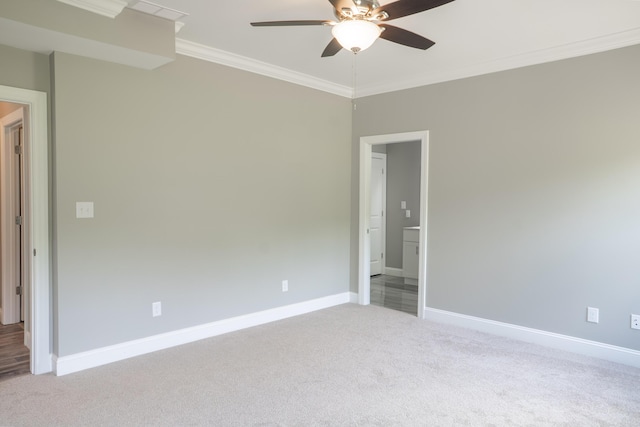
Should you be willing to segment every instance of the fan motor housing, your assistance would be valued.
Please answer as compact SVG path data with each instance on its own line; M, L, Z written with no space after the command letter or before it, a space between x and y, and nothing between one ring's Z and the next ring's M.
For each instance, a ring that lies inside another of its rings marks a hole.
M335 10L334 12L337 18L341 19L352 19L358 17L357 19L363 19L371 11L380 7L379 0L353 0L354 7L349 9L345 8L341 10Z

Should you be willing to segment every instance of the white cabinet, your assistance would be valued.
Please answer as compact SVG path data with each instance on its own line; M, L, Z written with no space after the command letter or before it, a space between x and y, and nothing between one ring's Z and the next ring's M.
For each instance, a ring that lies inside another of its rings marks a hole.
M405 283L412 284L417 284L419 268L419 237L420 227L405 227L403 231L403 275L405 279Z

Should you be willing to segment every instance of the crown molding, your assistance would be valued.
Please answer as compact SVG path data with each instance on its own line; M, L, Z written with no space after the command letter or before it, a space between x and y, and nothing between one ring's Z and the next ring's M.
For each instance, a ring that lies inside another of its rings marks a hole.
M475 64L460 68L422 75L420 77L383 82L378 84L358 86L357 96L362 97L402 90L519 68L587 55L640 44L640 28L634 28L629 30L531 52L506 57L491 61ZM182 39L176 39L176 53L236 68L320 90L349 98L353 97L353 89L348 87L276 66Z
M58 0L59 2L76 7L98 14L111 18L116 18L128 4L128 2L123 0Z
M418 78L399 81L385 82L380 84L358 87L358 97L368 96L407 89L482 75L577 57L640 44L640 28L635 28L626 31L566 44L536 51L510 56L487 62L471 65L463 68L425 75Z
M327 81L305 74L297 72L253 59L182 39L176 37L176 53L187 56L231 67L277 79L319 90L341 96L351 98L353 94L352 88Z

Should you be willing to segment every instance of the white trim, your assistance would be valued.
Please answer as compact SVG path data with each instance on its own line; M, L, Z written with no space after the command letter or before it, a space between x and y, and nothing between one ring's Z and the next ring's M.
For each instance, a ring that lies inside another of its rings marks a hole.
M86 10L90 12L102 15L113 19L121 13L124 8L128 5L127 1L121 0L58 0L59 2Z
M31 350L32 340L31 333L27 330L25 328L24 333L24 345Z
M387 275L395 277L404 277L402 268L398 268L386 267L384 269L384 274Z
M239 69L311 88L341 96L351 98L353 94L352 88L327 81L308 75L232 53L193 42L178 38L176 38L176 53L187 56Z
M635 28L630 30L565 44L535 51L514 55L485 62L461 67L436 73L427 73L415 78L395 79L391 81L370 85L358 86L358 96L362 97L450 81L502 71L551 62L598 53L619 48L640 44L640 28Z
M27 307L29 326L31 333L31 373L38 374L52 372L51 345L51 317L50 252L49 229L49 183L47 110L47 93L4 86L0 86L0 100L27 105L25 121L25 131L28 131L30 146L29 160L30 180L30 215L26 224L29 231L29 253L37 250L37 255L32 258L29 284L25 288L25 297L29 303Z
M418 298L418 317L423 319L426 302L426 291L427 283L426 276L427 254L428 196L429 137L428 131L402 133L360 137L359 207L358 270L358 288L359 304L364 305L370 304L370 291L369 238L370 182L372 145L420 141L421 145L420 222L419 253Z
M543 49L461 67L436 73L425 73L415 78L394 79L390 81L369 85L358 85L358 97L363 97L450 81L502 71L592 54L629 46L640 44L640 27L629 30ZM298 84L349 98L353 98L353 88L333 83L313 76L295 72L287 69L182 39L176 38L176 53L228 66Z
M222 320L123 343L63 357L54 356L55 373L60 376L96 367L126 359L208 338L300 315L350 302L353 297L352 293L346 292L339 294L258 312Z
M425 307L425 319L437 322L455 325L488 333L571 352L640 368L640 351L555 333L534 329L501 322Z

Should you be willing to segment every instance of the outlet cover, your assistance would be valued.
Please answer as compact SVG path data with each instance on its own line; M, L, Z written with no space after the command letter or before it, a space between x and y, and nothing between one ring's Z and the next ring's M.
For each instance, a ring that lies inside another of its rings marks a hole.
M640 329L640 315L632 314L631 317L631 328L634 329Z
M599 310L598 308L588 307L587 310L587 321L593 323L599 323Z
M161 316L162 312L161 306L161 302L156 302L152 303L152 316L155 317Z
M76 218L93 218L94 216L94 206L93 202L76 202Z

